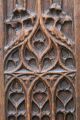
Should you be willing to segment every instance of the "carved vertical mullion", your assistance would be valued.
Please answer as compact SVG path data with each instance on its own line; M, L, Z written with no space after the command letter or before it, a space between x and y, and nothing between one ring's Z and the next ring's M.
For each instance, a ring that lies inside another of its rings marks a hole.
M14 0L13 6L15 10L16 4L16 0Z
M27 1L28 0L24 0L24 8L27 9L27 3L28 5Z
M69 72L73 70L73 66L75 70L75 66L73 62L74 60L73 52L70 51L73 44L69 41L68 36L66 36L61 30L61 28L58 29L58 27L62 27L63 24L64 26L64 22L68 22L66 23L72 22L72 21L71 17L66 14L61 6L61 4L63 5L62 1L58 1L55 3L50 0L48 2L52 3L48 10L45 10L47 11L43 13L42 3L44 3L44 0L43 2L40 0L36 0L35 4L36 8L35 9L36 12L32 11L32 12L27 10L27 1L25 0L23 2L23 4L21 4L22 2L18 0L19 3L15 3L17 2L14 0L14 5L13 3L14 9L10 18L6 20L6 24L11 26L12 28L17 29L16 32L17 35L18 33L18 40L14 40L12 45L10 47L8 42L8 50L10 51L7 55L5 65L6 66L7 66L6 72L10 74L11 72L17 76L18 79L18 75L17 74L21 75L21 71L24 76L25 76L24 73L27 72L27 75L31 70L31 72L35 77L35 73L38 76L43 76L43 74L47 72L48 75L51 71L52 73L52 75L56 72L56 74L60 73L61 71L62 77L64 72ZM28 90L30 86L27 87L26 92L27 96L25 105L27 110L28 115L26 119L30 120L32 117L31 110L32 112L32 106L31 106L33 98L29 96L31 96L31 92L28 91ZM55 107L57 106L52 103L54 98L52 96L51 98L49 94L47 95L49 102L49 106L48 106L50 110L50 116L46 114L47 118L44 115L44 118L48 119L55 119ZM41 91L41 88L40 90L37 94L37 108L38 106L40 110L40 113L44 112L42 110L42 108L44 107L43 105L41 109L39 98L38 97L43 98L43 99L46 98L46 91L44 92ZM55 85L52 86L51 83L49 83L51 79L49 77L48 83L49 87L46 86L46 83L45 85L49 93L49 88L52 87L55 87ZM19 57L19 51L16 49L20 49L19 46L23 47L22 48L20 60ZM10 33L9 35L10 39L10 43L13 37L14 39L14 35ZM31 82L29 78L29 81L25 82L25 84L27 83L32 86L32 80ZM60 50L63 50L60 55L59 57L59 50L58 45L60 48ZM55 94L53 89L54 88L52 88L51 94L53 96L52 94ZM41 84L48 80L46 79L45 78ZM29 6L30 8L32 7L33 9L34 4L33 6ZM42 117L42 113L40 117L40 120ZM36 86L36 83L34 83L34 86ZM18 5L16 7L16 4L20 4ZM22 82L24 78L23 76L22 80ZM34 94L32 90L32 92L33 96ZM42 105L43 103L45 101L42 101ZM33 90L33 87L30 88ZM36 108L37 112L39 111ZM59 61L59 59L60 60L60 64ZM38 88L40 87L38 86L37 86ZM46 8L44 5L43 6ZM59 70L61 69L62 71ZM32 77L31 75L30 78ZM56 99L55 102L56 104ZM21 59L21 63L20 61ZM12 66L12 70L11 68Z

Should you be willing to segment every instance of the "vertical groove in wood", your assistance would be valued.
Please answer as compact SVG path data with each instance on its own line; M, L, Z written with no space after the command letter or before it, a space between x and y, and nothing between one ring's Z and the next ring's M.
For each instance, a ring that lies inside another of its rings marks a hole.
M14 0L13 7L14 8L15 8L16 2L16 0Z
M5 111L4 106L4 83L3 70L3 41L4 37L3 32L3 0L0 0L0 120L5 120L4 116L5 118L4 109Z
M5 11L7 12L7 17L6 15L7 18L10 17L10 16L12 13L14 7L15 7L13 3L13 1L14 1L15 4L15 0L9 0L5 0L7 1L5 6L6 6L4 10ZM6 9L6 7L7 7L7 8Z
M23 2L24 4L24 8L26 6L27 2L27 0L24 0Z
M75 11L74 15L75 25L75 32L76 46L76 60L77 68L76 81L76 93L77 97L76 106L77 113L76 116L76 120L80 120L80 0L74 0L74 5L75 5L74 9L75 7L74 13Z
M63 4L62 2L63 6L62 6L64 11L68 13L68 16L69 14L72 18L72 23L70 22L67 26L65 23L65 28L63 28L63 32L68 36L73 39L74 37L74 0L63 0Z

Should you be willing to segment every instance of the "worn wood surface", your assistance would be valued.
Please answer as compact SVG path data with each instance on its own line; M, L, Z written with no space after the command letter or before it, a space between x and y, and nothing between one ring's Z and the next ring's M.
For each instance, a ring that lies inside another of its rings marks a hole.
M0 120L79 120L80 106L80 80L79 82L80 76L80 56L79 38L80 32L79 34L80 29L79 16L80 15L79 10L80 5L79 0L6 0L4 1L0 0L0 68L1 66L0 73L0 116L1 114Z
M79 5L80 7L80 1L78 0L73 1L75 2L75 12L74 17L75 15L74 19L75 17L75 33L76 47L76 65L77 69L76 76L76 99L77 97L76 102L76 108L77 112L76 119L79 120L80 118L79 119L80 111L80 79L79 81L80 77L80 61L79 63L80 59L79 55L80 57L80 51L79 53L80 49L80 29L79 31L80 27L80 11L79 13L80 9Z
M3 54L3 50L4 44L3 46L4 34L4 29L3 20L4 22L3 17L3 0L0 0L0 120L5 120L5 95L4 82L4 67Z

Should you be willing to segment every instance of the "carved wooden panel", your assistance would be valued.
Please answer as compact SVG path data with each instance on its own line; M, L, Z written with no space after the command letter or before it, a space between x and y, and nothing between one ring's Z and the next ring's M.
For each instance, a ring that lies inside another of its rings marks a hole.
M32 120L36 120L37 118L37 120L41 119L46 120L50 120L51 118L51 112L50 99L51 95L50 97L50 93L49 89L43 81L39 79L39 81L38 79L36 84L35 82L33 89L32 90L32 94L30 99L32 104L31 107L31 118Z
M7 101L6 110L7 116L5 117L9 120L16 120L14 119L25 120L26 118L26 110L25 103L26 103L25 99L26 101L25 97L25 93L22 87L24 87L15 79L14 79L11 84L10 84L8 88L9 88L7 91L6 96L7 94L6 103Z
M60 120L58 119L65 120L63 119L68 120L75 120L75 102L74 93L74 89L71 83L72 82L69 82L68 78L63 78L58 84L57 88L56 89L56 99L55 97L56 105L56 120Z
M6 113L6 120L62 120L76 120L76 106L75 81L76 71L75 52L74 19L74 5L70 6L75 2L71 0L70 3L66 0L65 1L61 0L53 0L55 1L49 0L7 0L3 3L5 3L5 26L4 59L4 66L5 88L5 96L6 109L5 107Z

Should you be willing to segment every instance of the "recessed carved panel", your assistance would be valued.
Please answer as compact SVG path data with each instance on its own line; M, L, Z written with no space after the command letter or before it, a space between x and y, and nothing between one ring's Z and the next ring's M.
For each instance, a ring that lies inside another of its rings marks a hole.
M6 59L7 59L5 62L6 66L5 64L5 70L9 71L13 71L15 68L19 66L20 58L19 53L19 49L18 48L16 49L11 51L8 55Z
M71 83L72 82L69 82L67 78L63 78L62 81L61 79L57 86L55 95L56 107L56 120L71 120L69 119L73 120L71 119L75 120L75 113L74 115L75 111L75 103L74 92L75 94L74 89Z
M25 94L24 90L21 84L15 79L14 81L11 81L13 82L9 85L6 95L7 93L6 103L6 107L7 117L6 115L7 119L8 120L16 120L14 119L21 120L26 120L26 111L25 102L26 104Z
M71 51L64 47L61 47L61 60L62 64L65 64L63 65L70 69L75 69L75 61L74 56Z
M5 10L5 27L4 62L4 72L5 78L6 98L7 102L6 107L6 119L13 120L30 120L28 119L35 120L72 120L76 120L75 115L76 113L75 106L76 108L75 101L75 78L76 69L75 52L74 29L73 28L74 23L73 16L74 12L73 8L68 6L66 1L58 0L6 0L5 5L6 9ZM66 3L67 9L65 6Z
M45 119L50 120L51 120L51 110L50 103L50 99L51 95L50 97L50 92L46 84L41 80L37 80L37 81L33 87L32 91L31 95L32 93L31 98L31 105L32 103L31 108L31 119L33 120L37 119L42 120L47 120Z

